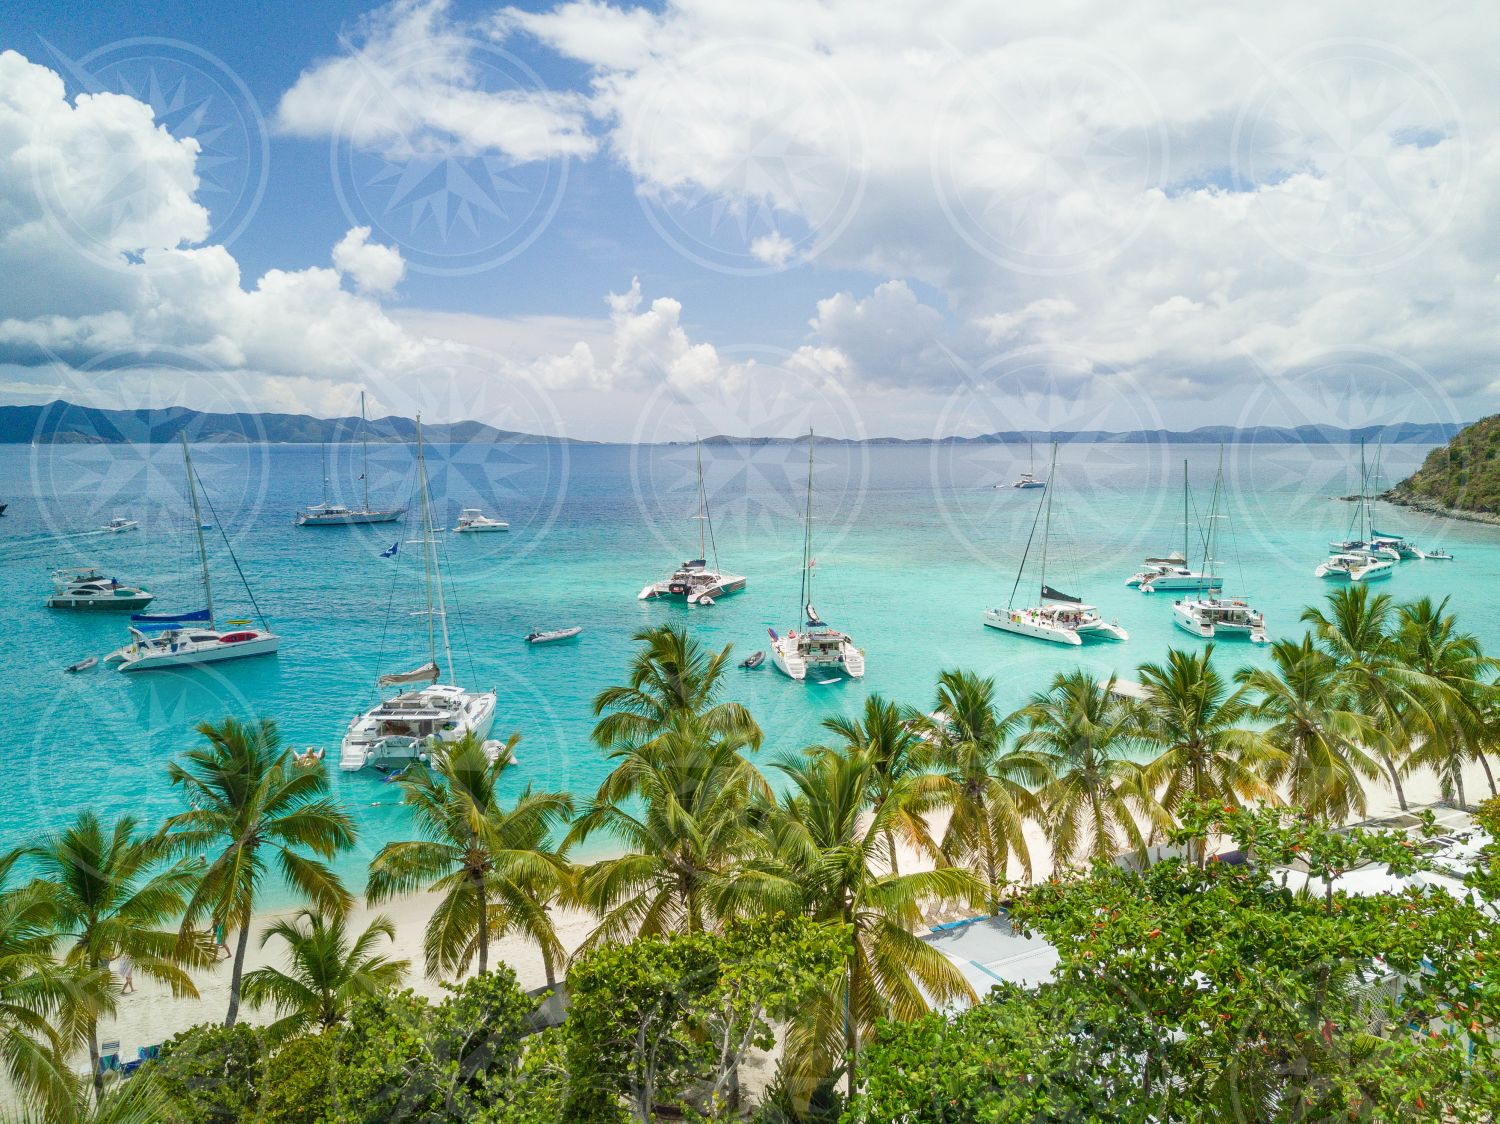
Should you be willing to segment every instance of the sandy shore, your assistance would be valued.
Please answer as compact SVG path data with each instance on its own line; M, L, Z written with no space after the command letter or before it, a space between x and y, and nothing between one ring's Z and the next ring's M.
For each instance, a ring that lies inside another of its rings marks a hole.
M122 1059L134 1059L138 1047L161 1042L197 1023L222 1021L228 1002L229 964L227 960L196 975L199 999L174 999L166 988L148 980L137 979L137 992L120 997L117 1016L100 1025L100 1041L119 1040ZM390 917L396 928L396 940L389 952L412 962L408 985L420 994L439 999L444 992L438 982L426 979L422 971L422 933L436 901L431 895L421 894L394 900L376 911L358 904L349 923L351 932L358 932L378 912ZM510 936L492 943L491 962L505 962L515 971L522 987L531 989L546 983L541 957L533 946L522 937ZM247 970L268 963L281 963L284 948L278 939L265 948L259 947L259 934L270 920L296 911L288 910L257 915L247 956ZM563 909L557 913L559 937L570 953L588 936L595 922L590 914ZM1418 773L1404 783L1408 803L1414 807L1439 801L1439 782L1431 773ZM1026 830L1036 878L1044 878L1053 871L1049 848L1039 828L1031 823ZM1400 811L1395 795L1388 783L1370 786L1368 816L1376 817ZM1477 765L1465 775L1466 794L1475 802L1488 796L1490 788ZM925 865L918 855L904 849L899 859L902 870L913 870ZM242 1017L249 1022L266 1022L274 1015L268 1010L258 1013L242 1007ZM966 910L933 912L931 922L967 915ZM932 823L934 833L942 832L942 821Z

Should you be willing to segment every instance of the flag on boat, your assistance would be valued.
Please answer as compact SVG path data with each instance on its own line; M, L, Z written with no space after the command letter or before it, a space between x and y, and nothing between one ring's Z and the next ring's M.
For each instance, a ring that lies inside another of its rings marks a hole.
M1082 604L1081 598L1063 593L1052 588L1044 584L1041 589L1041 595L1044 600L1048 600L1076 604Z
M423 683L435 683L440 675L440 670L436 662L430 662L422 667L406 673L393 673L380 676L377 682L380 687Z
M780 639L774 628L768 628L768 632L772 641L776 641Z
M387 549L381 552L380 557L395 557L399 552L400 541L398 540Z

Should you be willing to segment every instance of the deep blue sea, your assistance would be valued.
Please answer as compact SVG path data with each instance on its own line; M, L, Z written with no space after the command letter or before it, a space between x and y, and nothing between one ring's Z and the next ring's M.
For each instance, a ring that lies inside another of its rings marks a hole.
M347 719L371 703L376 673L418 666L426 657L415 546L388 560L381 551L415 537L415 524L361 528L296 528L294 510L321 497L324 458L318 446L196 445L193 458L214 511L205 513L220 620L252 611L235 560L282 643L280 654L183 672L63 674L64 666L124 642L124 617L44 609L52 568L91 563L158 594L153 612L189 611L202 602L180 450L177 446L0 446L0 569L10 608L0 648L0 743L9 783L0 807L0 847L19 844L86 805L155 822L178 807L163 764L195 741L194 723L231 715L275 718L290 745L326 745L333 760ZM590 794L608 767L589 739L595 693L623 677L636 631L663 622L686 623L706 646L734 645L736 658L765 647L766 629L796 626L807 446L705 446L703 459L717 553L723 568L749 576L748 589L709 608L636 601L638 590L699 550L693 448L483 444L428 447L435 511L445 527L468 505L511 522L509 534L443 537L457 682L499 691L498 735L522 732L515 782ZM1004 487L1029 463L1026 447L981 445L817 446L814 473L815 602L825 619L851 633L868 655L865 681L794 684L772 669L730 672L728 692L750 706L765 730L768 758L816 740L824 716L857 710L870 692L926 706L939 669L964 665L998 678L1004 703L1017 704L1072 666L1127 676L1174 645L1202 643L1172 628L1170 595L1144 596L1122 583L1144 557L1181 545L1183 458L1189 462L1196 518L1205 515L1221 452L1217 446L1067 445L1059 453L1047 582L1083 596L1130 631L1129 642L1068 649L983 628L982 610L1008 602L1043 493ZM1247 595L1265 611L1273 636L1300 632L1296 615L1328 588L1311 574L1331 538L1342 538L1358 506L1337 499L1359 489L1360 450L1343 446L1240 445L1223 451L1228 503L1218 551L1229 593ZM1500 528L1439 520L1376 504L1376 526L1454 551L1456 562L1405 562L1383 587L1398 597L1451 596L1464 624L1500 651ZM350 871L405 827L394 789L373 775L333 775L362 832ZM376 502L410 503L415 450L390 445L371 448L369 482ZM328 456L335 498L360 499L358 448L339 448ZM533 626L584 626L578 643L532 649L521 640ZM1421 461L1427 446L1385 448L1381 476L1398 481ZM1245 643L1223 642L1216 652L1228 667L1265 657ZM115 514L141 520L140 530L113 536L95 531ZM1017 605L1033 599L1035 572L1023 582Z

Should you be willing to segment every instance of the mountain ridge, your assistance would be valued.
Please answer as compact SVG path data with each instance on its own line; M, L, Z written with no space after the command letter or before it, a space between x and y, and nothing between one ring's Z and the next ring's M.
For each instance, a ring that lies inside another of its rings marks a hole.
M0 405L0 444L121 444L173 442L183 430L195 442L275 443L308 444L359 439L363 428L358 417L320 418L311 415L265 412L213 413L172 406L160 409L113 410L55 401L44 405ZM1069 443L1205 444L1228 443L1283 444L1345 444L1382 440L1389 443L1444 443L1453 440L1463 427L1447 423L1404 423L1353 429L1327 425L1231 427L1205 426L1190 430L1012 430L979 435L932 438L815 438L819 444L880 445ZM445 423L424 423L424 436L435 443L484 441L525 444L613 445L627 444L502 430L476 420ZM370 419L363 432L372 443L412 442L415 438L415 421L395 415ZM703 438L705 444L764 446L800 444L806 436L748 437L722 434ZM678 445L690 442L672 441L655 444Z

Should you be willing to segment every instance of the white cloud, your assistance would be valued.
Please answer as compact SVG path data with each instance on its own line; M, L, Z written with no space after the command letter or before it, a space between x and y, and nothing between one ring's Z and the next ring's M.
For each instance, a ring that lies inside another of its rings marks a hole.
M1069 0L1049 6L826 3L670 3L648 13L581 0L538 13L506 12L506 19L592 71L592 110L608 128L609 147L648 200L726 216L719 233L742 231L744 263L805 261L926 283L946 301L942 345L977 367L997 349L1067 347L1072 367L1131 377L1165 396L1206 396L1259 371L1293 372L1351 345L1387 348L1433 374L1417 417L1481 392L1500 346L1499 237L1491 219L1500 200L1500 151L1480 142L1500 127L1490 45L1500 34L1500 8L1466 9L1460 34L1420 9L1340 0L1307 8L1201 8L1187 20L1166 0L1123 8L1096 0ZM921 340L898 343L883 321L843 294L819 316L811 350L837 350L849 378L922 384L941 377L928 316L902 304Z
M362 293L392 293L405 274L405 262L397 249L369 241L370 227L362 226L351 229L333 249L333 261L336 269L350 278Z
M480 27L461 23L450 16L448 0L403 0L366 15L344 42L344 52L306 68L278 103L277 124L284 133L307 137L339 136L359 147L405 155L419 152L475 155L498 153L520 164L557 156L588 156L598 145L587 129L585 100L577 94L549 91L511 57L500 52L493 37L504 34L503 26Z

